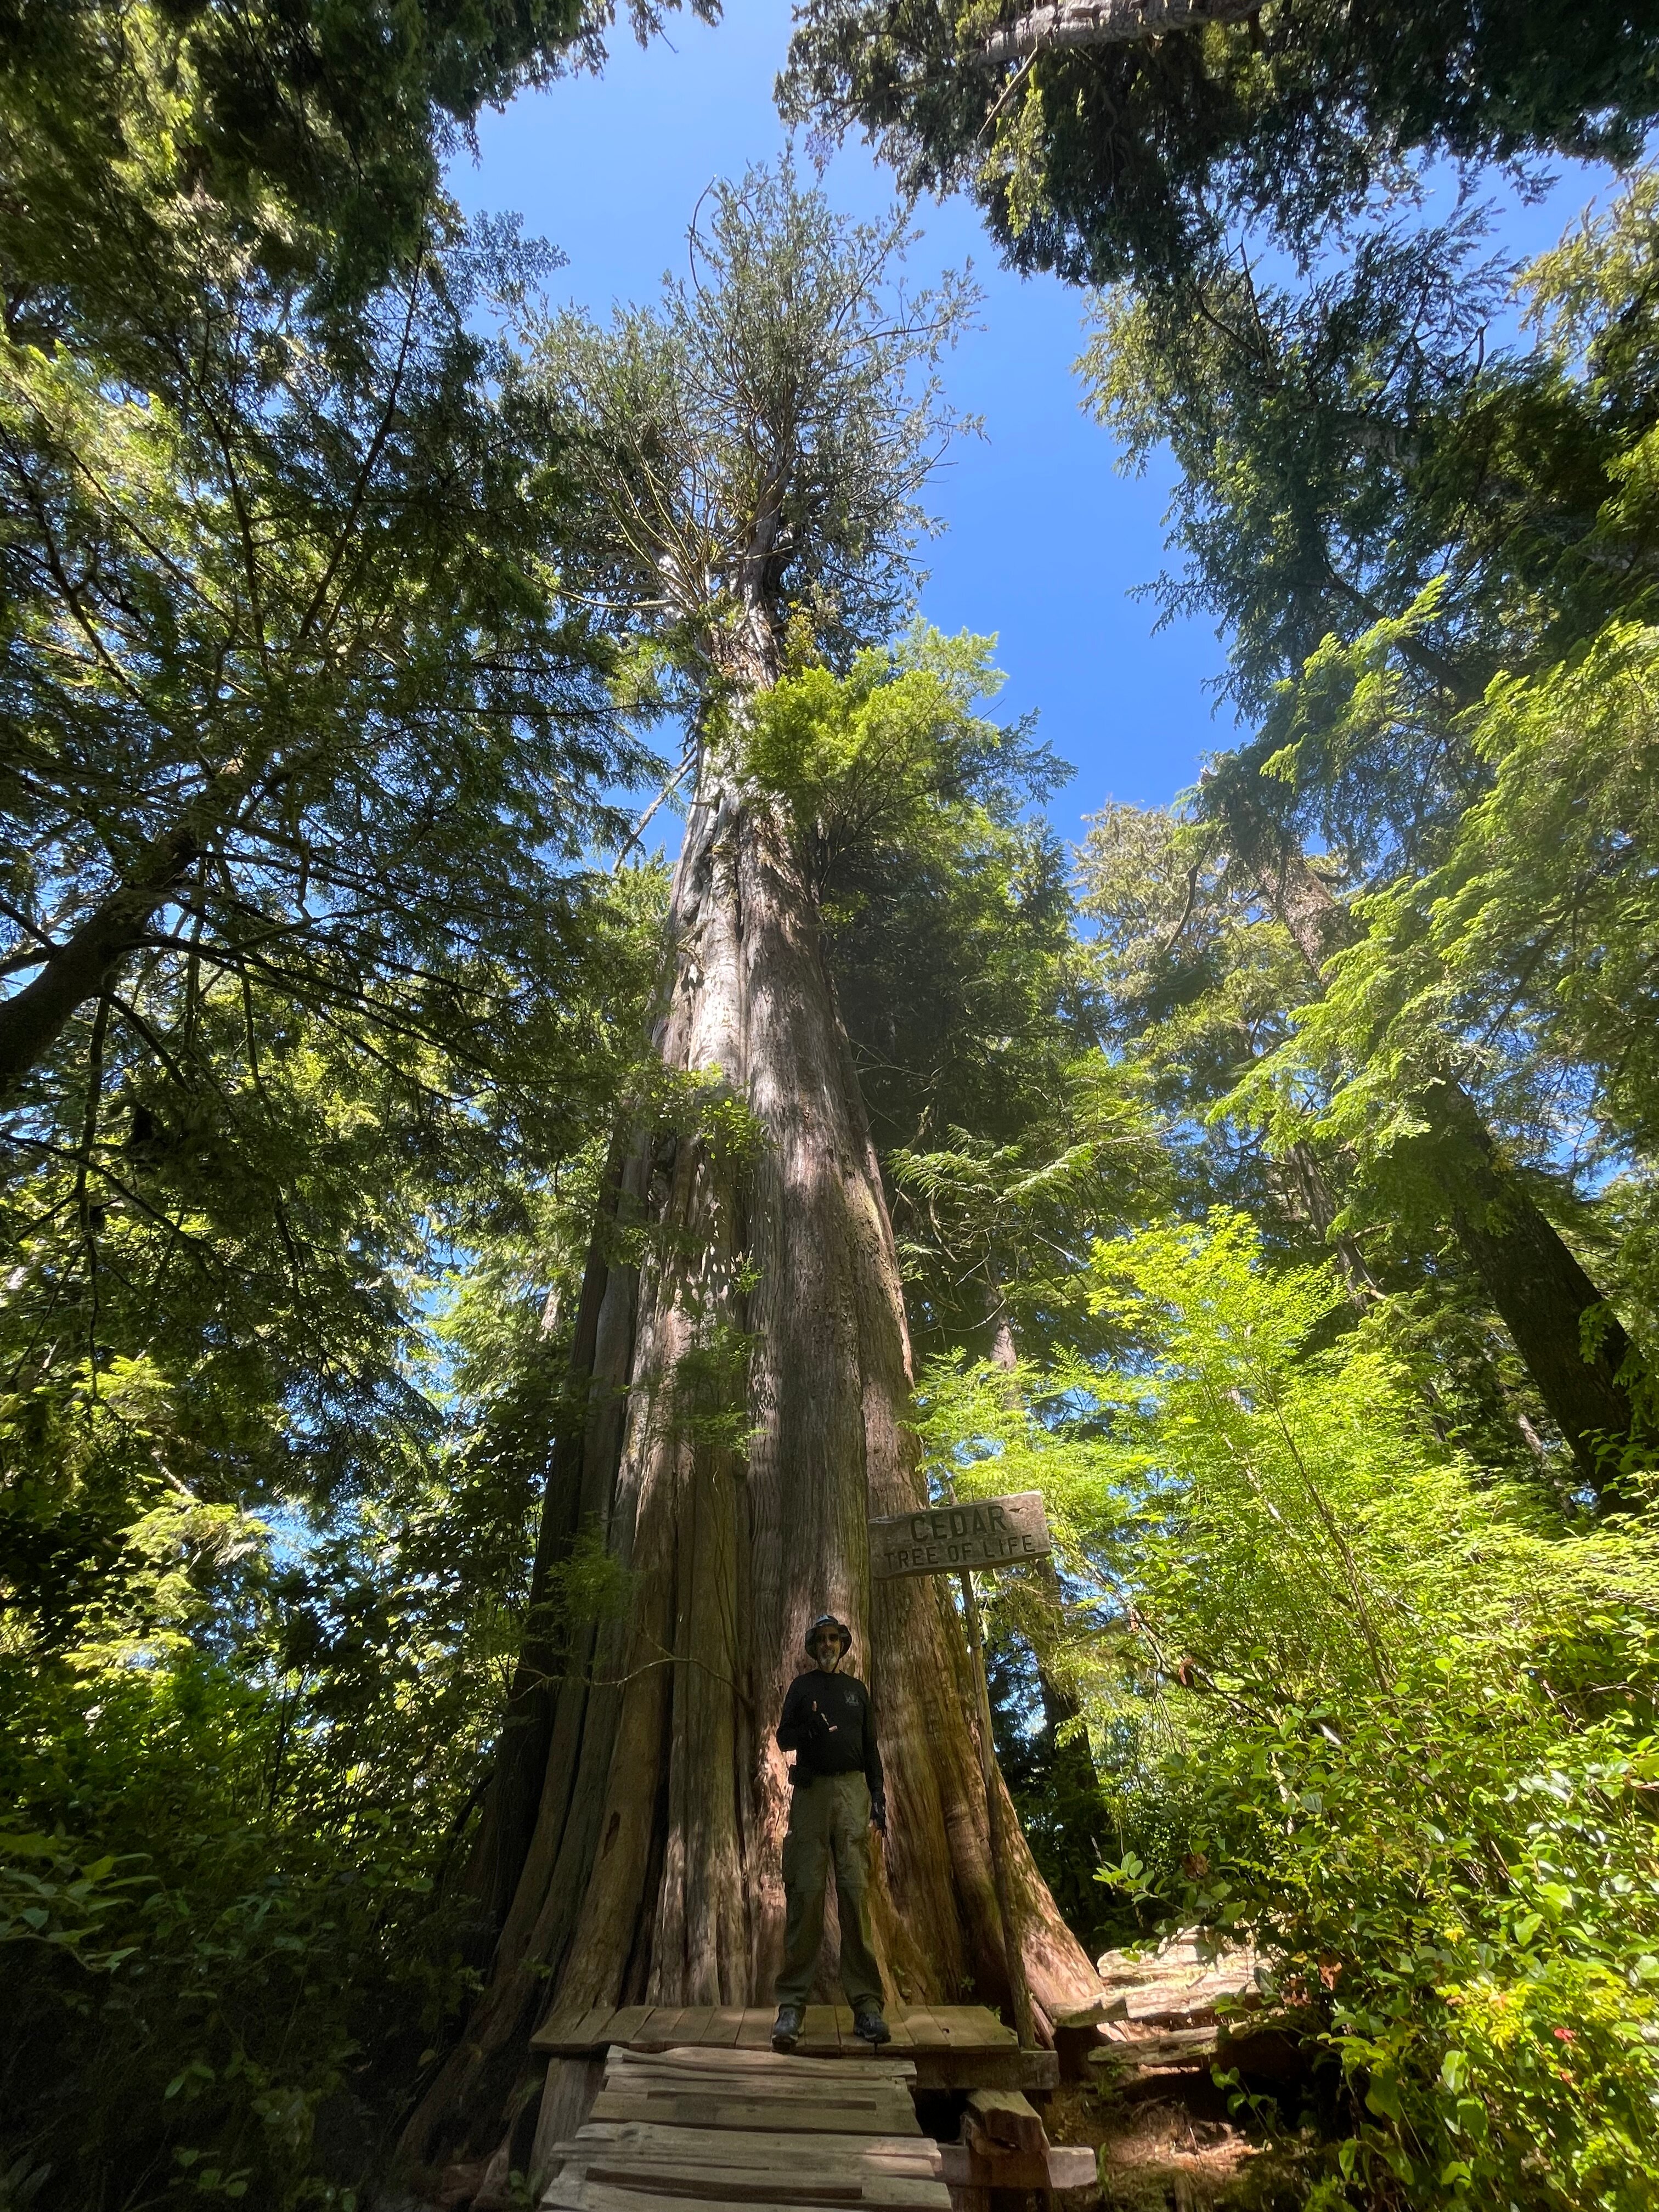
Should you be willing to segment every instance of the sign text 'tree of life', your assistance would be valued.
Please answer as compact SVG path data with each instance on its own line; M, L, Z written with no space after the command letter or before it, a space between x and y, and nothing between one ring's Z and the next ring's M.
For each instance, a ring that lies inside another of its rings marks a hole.
M896 1516L871 1520L868 1524L872 1578L1012 1566L1052 1553L1041 1493L1036 1492L936 1506Z

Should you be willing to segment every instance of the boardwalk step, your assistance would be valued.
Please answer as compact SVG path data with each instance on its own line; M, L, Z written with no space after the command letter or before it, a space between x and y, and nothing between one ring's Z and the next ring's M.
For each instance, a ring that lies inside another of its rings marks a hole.
M921 2135L908 2089L915 2069L908 2059L891 2057L856 2070L836 2060L704 2045L653 2052L613 2049L589 2120L552 2151L553 2176L542 2202L544 2212L685 2212L690 2204L740 2206L746 2212L789 2212L794 2207L857 2208L857 2212L949 2212L939 2148Z

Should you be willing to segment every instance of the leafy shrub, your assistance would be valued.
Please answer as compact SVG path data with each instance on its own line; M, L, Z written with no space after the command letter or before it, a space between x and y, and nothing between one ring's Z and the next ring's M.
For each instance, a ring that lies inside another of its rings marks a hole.
M4 2157L33 2179L38 2205L76 2208L228 2201L275 2207L352 2204L355 2180L386 2118L361 2061L371 2038L387 2039L410 2071L420 2053L398 2017L433 2029L451 1991L442 1929L430 1918L434 1840L373 1810L325 1824L270 1790L283 1701L194 1656L173 1664L75 1677L6 1664L3 1692L15 1720L0 1753L0 1787L8 1802L60 1826L0 1830L0 1930L7 1989L3 2078Z
M1537 1492L1490 1480L1437 1443L1405 1374L1364 1325L1340 1328L1342 1292L1328 1267L1269 1273L1255 1230L1224 1212L1201 1227L1164 1228L1096 1248L1091 1270L1101 1315L1133 1348L1109 1374L1093 1367L1045 1383L1045 1420L1026 1425L1018 1471L1049 1487L1068 1571L1108 1610L1091 1718L1118 1754L1100 1766L1121 1851L1106 1877L1146 1915L1250 1940L1340 2075L1348 2117L1318 2202L1638 2209L1659 2193L1659 1850L1651 1810L1659 1782L1659 1544L1637 1524L1561 1525ZM1001 1460L994 1455L974 1475L990 1486Z

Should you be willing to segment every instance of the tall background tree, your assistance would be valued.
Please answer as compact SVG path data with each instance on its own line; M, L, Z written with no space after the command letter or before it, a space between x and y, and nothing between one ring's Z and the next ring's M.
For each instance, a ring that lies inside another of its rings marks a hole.
M591 1135L634 1048L659 882L589 867L612 789L642 758L612 710L605 646L556 591L557 485L544 408L514 385L507 349L477 334L538 272L507 229L469 236L435 186L446 132L567 47L568 17L27 6L9 11L0 52L3 618L0 684L7 1062L0 1360L0 1661L6 1672L4 1927L21 1948L3 2040L7 2189L70 2205L120 2192L304 2194L320 2163L355 2186L424 2043L392 2056L395 2016L436 2029L453 1971L428 1899L473 1789L524 1588L560 1328L545 1311L565 1215L594 1189ZM386 2067L343 2089L348 2057L366 2037ZM461 1270L479 1281L447 1328Z

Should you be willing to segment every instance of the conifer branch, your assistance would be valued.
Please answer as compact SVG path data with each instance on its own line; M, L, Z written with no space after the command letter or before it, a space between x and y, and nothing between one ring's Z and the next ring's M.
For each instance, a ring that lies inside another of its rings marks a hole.
M1064 4L1036 9L993 33L981 50L985 58L995 63L1021 62L1044 52L1133 43L1181 30L1240 21L1256 12L1261 0L1064 0Z

